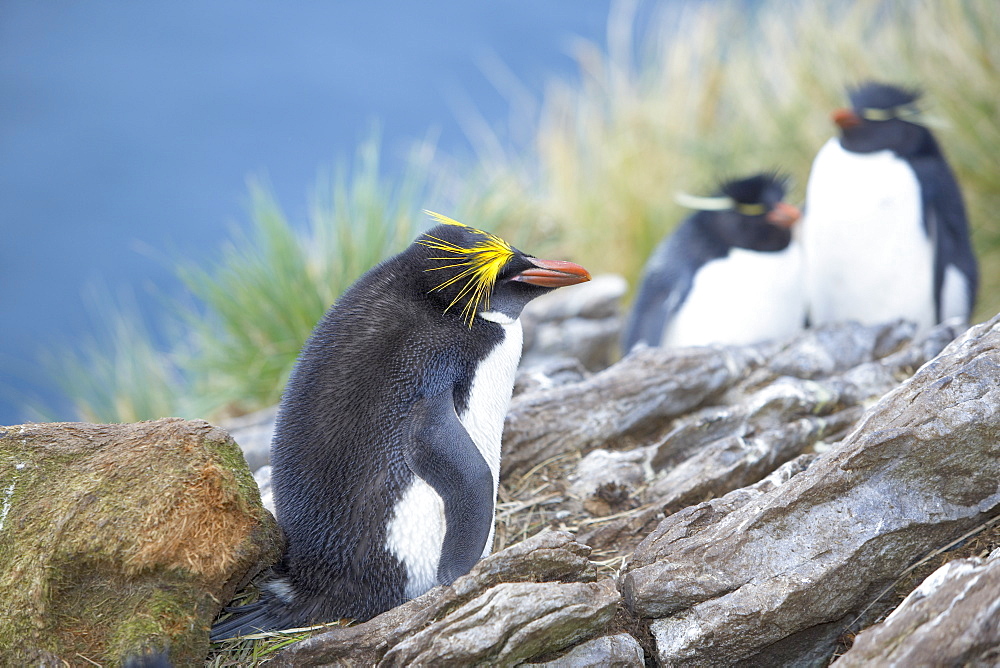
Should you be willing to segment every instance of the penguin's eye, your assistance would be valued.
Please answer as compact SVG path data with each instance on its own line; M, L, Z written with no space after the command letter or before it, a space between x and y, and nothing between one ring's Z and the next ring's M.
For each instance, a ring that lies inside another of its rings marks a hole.
M873 108L864 108L859 111L860 115L867 120L876 121L886 121L894 119L907 120L913 121L919 118L921 114L920 109L914 104L907 104L885 109Z
M756 216L765 214L767 210L766 204L761 203L736 203L735 209L741 214L748 216Z

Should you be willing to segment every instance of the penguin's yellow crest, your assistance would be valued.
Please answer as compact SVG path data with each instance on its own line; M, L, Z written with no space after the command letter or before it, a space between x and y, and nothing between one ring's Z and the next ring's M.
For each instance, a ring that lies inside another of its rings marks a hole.
M515 254L514 250L506 241L491 233L476 229L437 213L426 210L424 212L439 223L461 227L483 238L471 247L462 247L427 234L416 242L446 255L429 259L448 263L429 268L424 271L434 271L457 268L457 273L433 288L432 291L442 290L454 284L464 281L455 297L446 308L445 312L464 299L461 312L471 328L477 309L481 306L488 308L490 295L500 271Z

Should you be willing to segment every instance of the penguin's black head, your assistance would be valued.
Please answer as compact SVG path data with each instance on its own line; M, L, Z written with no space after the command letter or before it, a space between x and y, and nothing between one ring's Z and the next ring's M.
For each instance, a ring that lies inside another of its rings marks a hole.
M852 108L835 110L831 116L841 130L841 144L846 150L858 153L867 153L885 150L891 150L902 157L914 155L922 149L930 138L930 132L921 123L921 113L917 103L920 96L920 91L874 82L868 82L848 91Z
M418 281L427 296L439 306L442 313L457 312L471 328L477 314L494 312L515 320L529 301L553 289L590 280L590 275L583 267L567 261L537 259L518 250L494 234L473 228L436 213L426 212L440 224L419 237L410 249L422 267Z
M765 172L744 178L727 180L721 183L716 196L705 198L684 195L677 197L680 203L698 210L696 217L698 223L727 245L759 251L776 251L785 249L791 241L791 228L800 218L799 209L783 201L786 189L786 179L777 173Z

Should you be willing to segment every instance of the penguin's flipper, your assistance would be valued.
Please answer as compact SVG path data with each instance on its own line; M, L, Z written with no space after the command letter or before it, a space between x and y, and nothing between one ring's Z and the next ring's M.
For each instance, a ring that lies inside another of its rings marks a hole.
M683 277L672 271L665 271L647 275L640 288L632 308L622 341L622 351L625 355L637 344L642 342L652 347L660 346L665 329L676 314L691 289L691 280Z
M971 314L977 296L979 279L977 262L972 248L966 212L958 184L946 162L939 158L914 159L911 163L920 184L923 203L923 217L926 234L935 241L934 280L938 322L955 313L964 311L966 320ZM955 291L944 291L947 270L951 265L965 277L964 304L946 304L947 296Z
M438 571L440 584L450 584L458 577L467 573L482 555L494 520L493 477L489 467L470 436L458 418L451 389L431 396L424 396L416 402L411 413L412 422L405 454L407 463L413 472L430 485L443 499L446 527Z

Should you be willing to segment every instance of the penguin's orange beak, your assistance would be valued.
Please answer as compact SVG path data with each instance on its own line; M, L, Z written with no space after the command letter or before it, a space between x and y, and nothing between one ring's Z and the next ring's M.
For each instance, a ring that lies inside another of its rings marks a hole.
M801 217L801 212L797 207L783 202L779 202L766 214L765 219L768 223L784 228L791 228Z
M856 127L862 123L862 121L860 117L850 109L842 108L834 111L831 115L832 120L842 129L846 129Z
M591 277L588 271L581 266L571 262L558 260L542 260L535 258L527 258L534 266L515 275L510 280L528 283L537 286L553 288L567 286L589 281Z

